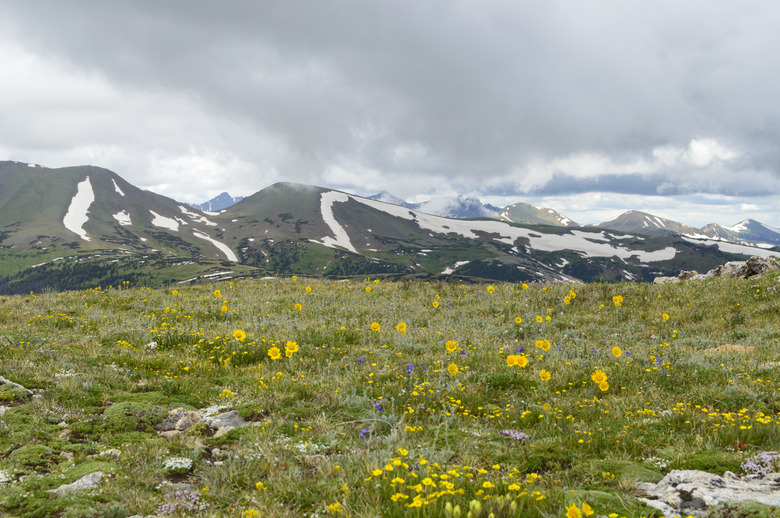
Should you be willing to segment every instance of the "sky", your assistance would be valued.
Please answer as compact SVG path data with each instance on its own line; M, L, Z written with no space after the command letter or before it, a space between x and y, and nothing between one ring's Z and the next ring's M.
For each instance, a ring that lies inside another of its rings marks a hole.
M555 209L583 225L608 220L627 210L641 210L698 227L713 221L728 226L748 217L780 228L780 31L780 1L645 1L399 0L388 2L358 0L104 1L29 0L4 3L0 18L0 160L15 160L55 167L89 164L109 168L136 185L181 201L203 202L223 191L246 196L279 181L307 183L366 195L384 190L412 202L443 196L466 195L500 206L522 201Z

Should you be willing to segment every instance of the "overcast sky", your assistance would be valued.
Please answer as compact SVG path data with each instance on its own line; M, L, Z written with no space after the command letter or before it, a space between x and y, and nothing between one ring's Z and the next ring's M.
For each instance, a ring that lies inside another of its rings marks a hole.
M34 162L50 167L89 164L110 168L134 184L182 201L202 202L225 190L234 195L249 195L277 181L295 181L367 194L385 190L411 201L452 194L475 195L498 206L521 201L554 208L581 223L600 222L633 208L699 226L713 221L730 226L747 216L780 228L780 1L521 1L517 0L267 1L28 0L5 3L0 14L0 159Z

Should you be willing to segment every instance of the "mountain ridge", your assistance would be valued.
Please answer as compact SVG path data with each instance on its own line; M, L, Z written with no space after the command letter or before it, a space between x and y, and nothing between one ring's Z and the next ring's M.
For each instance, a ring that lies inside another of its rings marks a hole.
M681 235L653 236L596 228L541 224L522 224L496 219L454 219L429 214L424 211L322 187L286 182L275 183L216 213L206 213L166 197L137 188L110 170L91 166L52 169L2 161L0 175L0 292L22 292L40 288L71 289L128 281L158 286L178 282L202 282L233 277L300 274L341 278L367 275L401 279L457 279L461 281L501 280L519 282L652 280L655 276L675 274L681 269L709 269L728 261L778 253L719 239L696 239Z

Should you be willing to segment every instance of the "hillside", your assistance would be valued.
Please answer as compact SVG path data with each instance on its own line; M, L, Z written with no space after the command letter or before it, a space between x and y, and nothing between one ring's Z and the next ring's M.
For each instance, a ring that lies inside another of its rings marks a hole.
M216 213L204 213L163 196L138 189L111 171L90 166L50 169L5 161L0 166L0 293L20 293L45 289L78 289L126 282L159 285L186 282L206 282L215 278L302 274L337 277L380 275L393 278L456 279L465 281L498 280L530 282L650 280L658 275L676 275L681 268L706 271L722 263L755 255L765 256L778 252L717 240L697 239L676 235L649 237L640 233L607 231L596 228L563 227L560 219L556 225L523 225L491 219L449 219L409 208L315 186L287 183L274 184Z

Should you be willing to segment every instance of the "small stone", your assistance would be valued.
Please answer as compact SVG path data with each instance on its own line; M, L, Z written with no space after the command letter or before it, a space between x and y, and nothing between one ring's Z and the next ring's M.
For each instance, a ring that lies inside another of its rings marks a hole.
M183 431L190 427L197 422L201 420L201 416L198 412L190 411L183 408L175 408L169 412L165 419L159 424L154 427L160 431L167 431L174 430Z
M118 459L121 455L121 451L117 449L109 449L98 454L98 457Z

